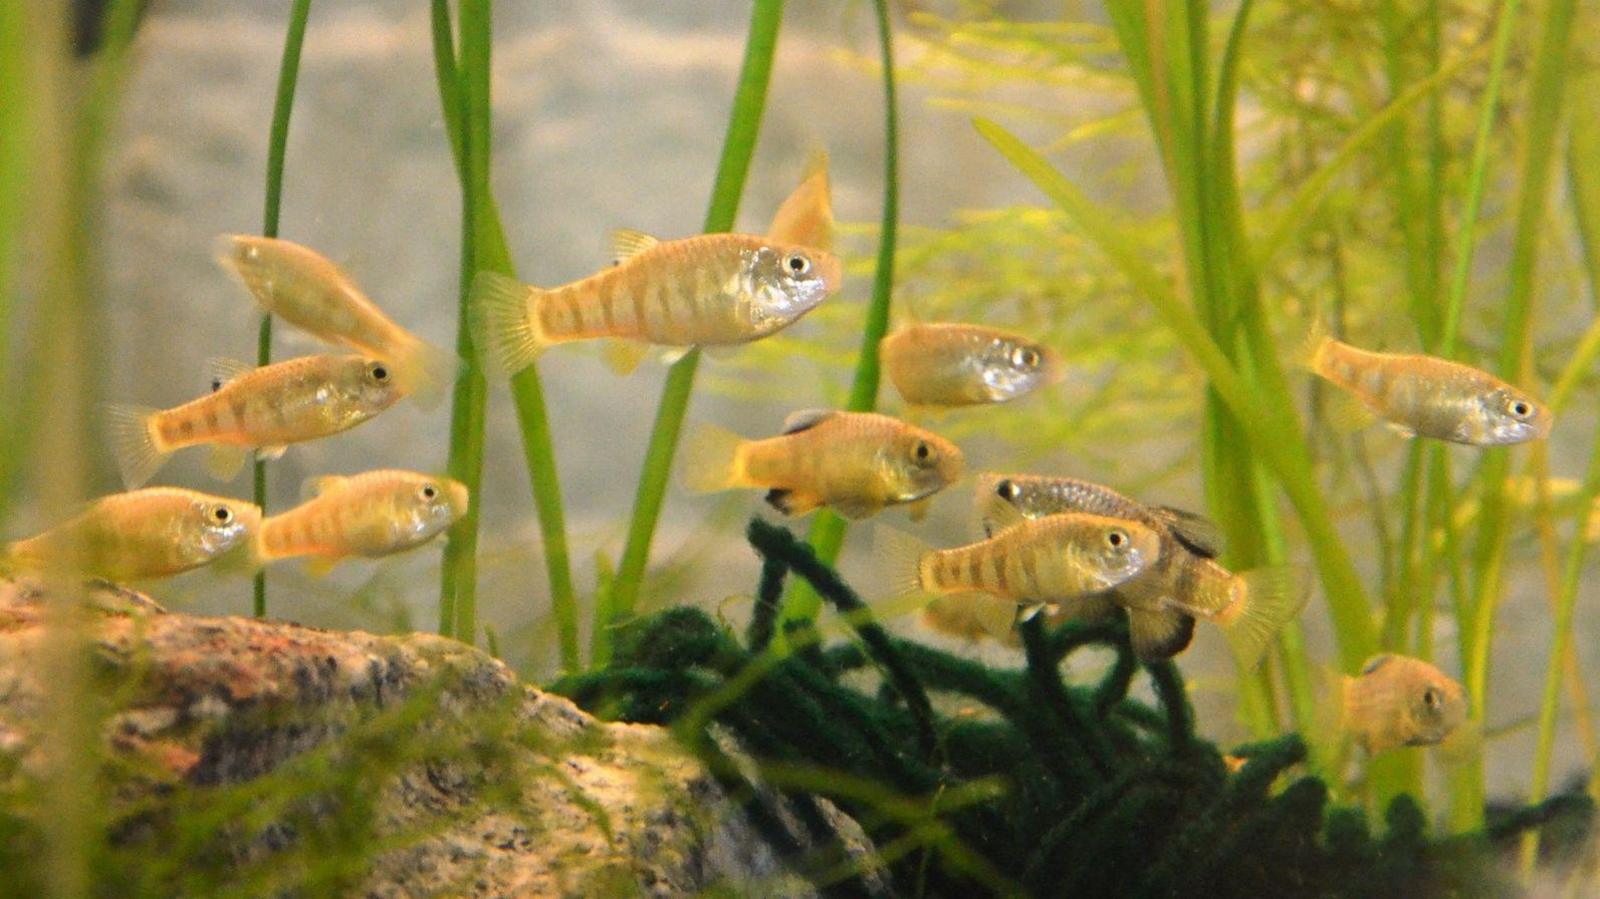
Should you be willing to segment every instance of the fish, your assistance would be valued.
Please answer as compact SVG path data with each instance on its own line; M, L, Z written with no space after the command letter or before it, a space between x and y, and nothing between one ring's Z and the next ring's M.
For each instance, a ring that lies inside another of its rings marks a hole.
M45 570L60 566L70 567L82 574L118 581L162 578L204 566L237 551L242 568L254 565L248 550L260 528L262 511L253 503L179 488L156 487L102 496L75 517L35 537L6 544L0 551L0 563L28 570Z
M1061 379L1062 369L1055 351L1019 334L979 325L955 323L919 323L898 330L881 340L880 353L884 369L906 404L948 407L1008 402Z
M1027 620L1049 607L1089 601L1138 576L1160 556L1160 537L1154 530L1138 522L1083 513L1066 513L1033 519L1019 518L993 536L969 545L942 550L934 549L918 539L885 526L876 529L873 554L891 579L891 595L931 594L935 597L978 593L1010 600L1017 610L1016 620Z
M469 317L475 346L489 365L508 377L530 366L545 349L558 344L609 338L607 357L612 368L623 373L633 370L651 348L659 348L664 361L675 361L691 349L731 347L767 337L795 323L839 289L844 274L839 258L825 249L759 235L716 233L664 241L637 231L621 230L613 234L613 264L600 272L563 286L542 289L490 271L478 271L469 293ZM815 187L810 178L798 188L794 208L781 214L773 225L782 233L817 234Z
M1118 605L1128 613L1131 645L1141 661L1152 662L1170 658L1186 649L1192 641L1196 619L1218 624L1241 666L1253 668L1276 633L1301 611L1307 598L1292 567L1276 566L1235 573L1215 561L1224 547L1219 528L1205 516L1168 506L1146 505L1102 485L1072 478L1017 474L984 473L976 479L977 503L986 532L1020 514L1030 519L1068 512L1085 512L1138 521L1159 535L1160 551L1144 573L1092 604L1080 608L1078 616L1111 614Z
M865 518L890 505L919 503L960 479L965 466L960 448L934 433L882 414L815 409L796 412L785 420L780 436L752 441L720 427L704 425L688 439L682 451L680 482L692 492L704 493L743 488L767 489L766 502L784 515L797 516L825 506L849 519Z
M1440 744L1467 720L1468 708L1466 693L1460 684L1429 663L1415 658L1394 654L1381 654L1368 659L1356 677L1344 677L1341 682L1342 729L1370 754L1401 746L1428 746Z
M1480 369L1434 356L1365 351L1331 337L1320 323L1313 327L1301 356L1306 368L1346 392L1367 412L1385 422L1389 428L1407 438L1421 437L1474 446L1503 446L1545 439L1553 427L1553 413L1524 391Z
M307 482L308 499L299 505L265 519L260 526L257 555L264 563L292 557L309 557L308 568L313 574L324 574L340 561L350 557L378 558L411 549L432 540L467 513L470 499L468 488L454 479L401 470L374 470L351 476L323 476Z
M221 266L238 278L265 313L273 314L326 342L347 347L367 356L389 360L399 390L426 408L436 405L461 366L456 354L428 342L394 322L334 263L308 247L286 240L249 235L223 235L216 241L216 256Z
M281 456L287 445L329 436L361 424L393 405L402 395L388 362L356 355L317 355L296 358L259 368L224 358L209 360L213 392L169 410L117 403L106 407L108 431L126 487L142 486L178 449L204 444L212 446L211 473L227 481L237 474L251 448L268 460Z

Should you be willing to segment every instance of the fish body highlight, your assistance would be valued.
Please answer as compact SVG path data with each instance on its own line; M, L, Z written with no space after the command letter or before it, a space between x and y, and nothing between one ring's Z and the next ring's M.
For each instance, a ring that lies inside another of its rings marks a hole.
M232 477L244 460L243 450L269 448L274 455L287 445L329 436L363 423L394 404L400 396L388 362L355 355L320 355L300 357L260 368L240 365L244 372L229 380L216 380L213 392L172 409L160 410L123 406L110 407L111 433L126 486L137 487L152 476L170 454L182 448L200 445L236 449L219 455L231 461L213 472L222 477Z
M1061 365L1052 349L1018 334L984 326L958 323L913 324L882 339L880 347L884 368L902 398L911 405L958 406L999 403L1018 398L1061 378Z
M459 364L454 354L427 342L390 319L338 266L312 249L287 240L246 235L225 235L216 242L218 263L238 277L262 309L327 342L344 345L370 357L386 359L392 366L399 391L428 405L439 401Z
M616 264L585 279L552 289L538 289L490 272L479 272L468 300L477 345L502 373L513 374L531 364L544 349L557 344L606 338L672 348L731 346L766 337L798 321L839 287L843 270L837 256L819 249L780 244L766 237L736 234L710 234L661 242L638 235L628 237Z
M320 567L354 556L376 558L414 548L436 537L466 513L470 498L466 486L452 479L399 470L375 470L352 476L319 478L314 482L316 495L292 509L269 517L261 524L257 554L264 562L293 557L310 557Z
M1347 392L1363 407L1402 434L1478 446L1510 445L1547 438L1553 424L1553 414L1525 392L1481 369L1428 355L1385 353L1362 350L1318 331L1312 332L1304 362L1313 373Z
M965 466L960 448L936 434L891 417L873 413L809 410L791 415L781 436L749 441L720 428L704 427L691 437L683 450L680 477L686 488L699 492L744 488L768 489L767 501L784 514L799 515L825 505L848 518L864 518L888 506L920 502L960 479Z
M1444 741L1466 721L1468 710L1466 693L1460 684L1429 663L1407 656L1384 654L1368 659L1357 676L1343 678L1342 686L1343 729L1370 754L1402 746L1431 746Z
M0 552L0 562L28 570L66 569L118 581L166 577L206 565L236 551L246 551L260 529L262 511L252 503L178 488L158 487L108 495L91 503L81 514L37 536L8 544Z

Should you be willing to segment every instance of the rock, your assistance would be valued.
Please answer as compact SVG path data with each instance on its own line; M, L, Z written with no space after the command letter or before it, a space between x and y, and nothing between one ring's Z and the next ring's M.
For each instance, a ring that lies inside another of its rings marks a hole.
M683 895L713 889L735 895L810 896L814 888L784 868L703 766L659 727L598 722L568 701L520 683L504 664L456 641L425 634L394 636L332 632L275 621L171 614L137 592L100 585L91 587L93 680L97 694L117 697L102 722L110 803L137 812L112 812L112 843L135 850L171 839L182 814L257 787L266 788L222 826L206 851L225 858L224 874L241 882L258 877L263 893L319 894L316 885L336 884L340 893L378 897ZM42 770L41 716L52 714L39 672L49 597L36 583L0 581L0 752L21 762L0 770L20 779ZM328 846L362 846L359 867L343 881L326 871ZM858 859L867 844L854 822L828 809Z

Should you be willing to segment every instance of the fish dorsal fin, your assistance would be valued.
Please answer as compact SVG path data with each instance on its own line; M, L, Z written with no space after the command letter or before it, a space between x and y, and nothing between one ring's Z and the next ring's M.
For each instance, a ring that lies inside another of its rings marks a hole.
M660 241L651 235L632 229L617 229L611 233L611 248L613 264L619 265L657 245Z
M768 236L776 242L828 250L832 248L834 224L828 168L828 158L825 151L818 150L813 153L804 178L779 207L768 229Z
M220 390L224 385L253 370L255 366L248 362L228 357L209 357L205 363L205 371L212 393Z
M793 412L784 420L781 433L786 436L797 433L813 428L827 419L839 414L836 410L828 409L806 409Z
M302 500L308 500L331 492L347 480L347 476L331 475L308 477L302 484L301 493Z
M1221 555L1224 545L1223 535L1219 526L1207 517L1195 513L1169 506L1155 506L1154 510L1159 518L1172 530L1175 537L1190 551L1207 558L1216 558Z
M1362 676L1372 674L1393 659L1393 654L1384 653L1369 658L1362 666L1359 673Z
M1018 525L1025 523L1028 519L1020 508L1008 501L998 500L985 510L983 517L983 525L987 534L994 537Z

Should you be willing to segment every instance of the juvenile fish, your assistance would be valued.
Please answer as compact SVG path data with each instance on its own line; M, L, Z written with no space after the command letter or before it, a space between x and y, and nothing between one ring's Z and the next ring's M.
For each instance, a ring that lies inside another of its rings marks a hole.
M267 518L261 524L257 553L262 562L292 557L312 557L308 565L314 573L323 573L344 558L355 556L373 558L408 550L435 538L467 512L470 494L464 485L452 479L399 470L376 470L348 477L328 476L310 482L314 497L298 506Z
M1342 683L1343 727L1369 754L1400 746L1422 746L1438 744L1460 727L1467 717L1467 701L1464 689L1436 667L1419 659L1385 653L1368 660L1357 677L1344 677Z
M1160 552L1143 574L1101 598L1076 606L1076 618L1109 616L1120 606L1128 611L1131 645L1145 662L1170 658L1189 646L1197 617L1220 625L1241 665L1254 666L1274 635L1302 609L1306 597L1288 568L1264 568L1235 574L1212 560L1222 549L1218 528L1204 517L1170 507L1145 505L1101 485L1072 478L985 474L976 479L980 514L987 530L1019 513L1028 519L1068 512L1084 512L1122 517L1142 523L1158 535Z
M1062 372L1056 354L1049 348L1020 335L984 326L954 323L916 324L885 337L879 345L884 368L902 398L911 405L958 406L1007 402L1027 394L1040 387L1058 380Z
M681 481L692 492L711 492L742 488L766 488L766 501L785 515L800 515L826 505L847 518L864 518L889 505L920 502L962 477L963 457L958 447L935 434L886 415L808 409L789 416L779 437L750 441L724 429L704 425L691 439L682 451Z
M289 444L328 436L361 424L394 404L401 395L387 361L356 356L319 355L295 358L261 368L227 359L211 360L213 393L168 410L126 405L108 406L109 429L124 482L132 489L147 481L176 449L205 444L212 445L211 471L219 478L232 479L243 464L248 450L255 448L266 458L278 458Z
M367 356L389 360L399 392L429 406L441 398L459 365L455 354L428 343L391 320L340 268L319 253L291 241L248 235L225 235L217 241L217 261L240 279L262 309L329 343L341 344Z
M165 577L205 565L252 542L261 523L261 509L248 502L168 486L108 495L95 501L81 514L38 536L8 544L0 552L0 562L28 569L45 569L64 565L78 569L82 574L116 580L134 580Z
M979 593L1008 599L1021 609L1019 616L1023 621L1050 605L1067 604L1091 598L1135 578L1160 556L1160 537L1154 530L1137 522L1081 513L1069 513L1019 521L983 541L947 550L932 550L917 539L888 528L878 528L874 550L880 564L890 573L895 595L921 593L940 595Z
M1554 420L1550 411L1517 388L1484 371L1444 359L1424 355L1380 353L1361 350L1325 334L1319 327L1313 330L1304 359L1313 373L1348 392L1369 412L1386 422L1392 429L1408 437L1419 436L1463 444L1487 446L1516 444L1548 437Z

